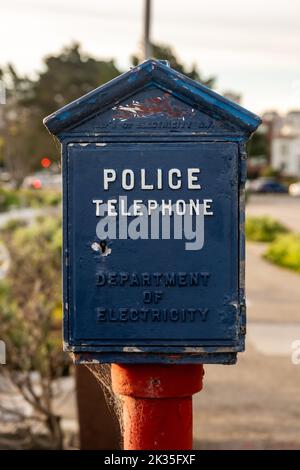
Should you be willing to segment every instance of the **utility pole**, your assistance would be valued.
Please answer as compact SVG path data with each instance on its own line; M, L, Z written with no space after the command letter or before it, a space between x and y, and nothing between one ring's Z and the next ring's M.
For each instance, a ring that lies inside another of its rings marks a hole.
M143 48L143 59L146 60L152 57L152 50L150 37L151 15L151 0L145 0L144 9L144 27Z

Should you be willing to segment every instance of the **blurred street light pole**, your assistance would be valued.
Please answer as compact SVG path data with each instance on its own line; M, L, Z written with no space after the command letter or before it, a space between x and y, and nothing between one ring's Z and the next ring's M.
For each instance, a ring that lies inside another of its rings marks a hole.
M152 50L150 37L151 15L151 0L145 0L144 9L144 28L143 49L143 59L145 60L152 57Z

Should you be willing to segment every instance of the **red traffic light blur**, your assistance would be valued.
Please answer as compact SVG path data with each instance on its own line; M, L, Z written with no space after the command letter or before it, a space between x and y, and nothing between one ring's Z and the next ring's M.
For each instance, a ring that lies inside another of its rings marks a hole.
M47 157L45 157L41 159L41 166L44 168L49 168L51 165L51 160Z

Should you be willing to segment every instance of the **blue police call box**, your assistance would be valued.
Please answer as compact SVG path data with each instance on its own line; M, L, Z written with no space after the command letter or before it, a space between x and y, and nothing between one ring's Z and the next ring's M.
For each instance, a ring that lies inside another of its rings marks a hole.
M63 191L63 277L64 333L65 349L74 353L76 362L158 363L235 363L237 352L243 351L246 328L244 280L244 189L246 174L246 142L260 123L260 119L240 106L170 68L164 62L149 60L59 110L43 120L46 126L62 143Z

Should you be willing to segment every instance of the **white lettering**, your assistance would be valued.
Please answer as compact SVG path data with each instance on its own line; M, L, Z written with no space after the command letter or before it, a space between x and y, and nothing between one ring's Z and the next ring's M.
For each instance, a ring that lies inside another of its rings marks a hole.
M163 186L162 179L162 169L157 169L157 189L161 190Z
M143 205L143 201L141 200L134 200L133 203L133 215L136 216L143 215L142 207L141 206ZM145 207L144 205L143 207Z
M141 169L141 189L144 190L153 190L154 188L153 184L146 184L146 173L145 169Z
M198 168L188 168L188 189L201 189L201 185L199 184L195 184L195 182L198 182L198 176L195 175L195 173L200 173L200 169Z
M155 200L148 200L148 212L150 216L153 210L154 212L158 207L158 202Z
M96 199L92 201L94 205L95 203L96 205L96 216L100 216L101 215L100 210L100 206L103 202L104 201L100 199Z
M181 187L181 171L178 169L171 169L170 171L169 169L168 180L168 181L170 189L174 189L174 190L182 188ZM177 182L175 184L173 181L173 177L177 178Z
M116 199L112 199L107 201L108 211L108 216L117 216L116 208L115 207L117 203L117 201Z
M213 211L208 211L211 209L212 199L205 199L203 200L204 208L204 215L213 215Z
M131 169L124 169L122 173L122 185L123 189L128 190L132 190L134 187L135 182L134 173ZM127 178L129 175L129 183L127 183Z
M114 182L116 179L116 171L113 169L104 169L104 190L108 190L108 185L110 182Z

